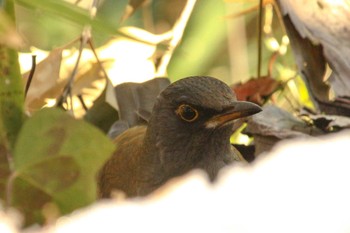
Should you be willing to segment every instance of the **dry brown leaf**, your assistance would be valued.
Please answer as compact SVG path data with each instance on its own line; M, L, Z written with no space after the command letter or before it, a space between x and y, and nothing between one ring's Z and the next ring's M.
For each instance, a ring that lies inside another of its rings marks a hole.
M47 58L38 64L37 64L33 78L31 84L29 88L25 102L26 110L33 111L42 107L45 103L45 98L52 98L52 93L48 94L50 90L57 88L59 78L60 70L62 59L62 53L63 49L59 48L51 51ZM25 82L27 82L30 70L23 75ZM62 86L57 92L56 95L61 91Z
M242 84L236 84L232 86L232 88L236 94L238 100L246 101L250 101L260 105L263 105L267 98L281 87L281 83L272 78L268 76L264 76L257 79L253 78Z
M72 90L72 94L75 95L92 95L96 97L101 93L104 88L105 84L105 78L103 74L102 70L99 64L97 63L93 63L90 69L84 73L78 76L75 82Z
M348 0L339 0L335 1L325 0L311 0L307 1L303 0L279 0L278 2L282 13L285 17L288 15L295 30L299 33L300 37L304 39L308 38L314 44L321 45L323 50L322 54L332 69L333 71L329 80L329 82L336 96L349 96L350 86L349 78L350 66L349 58L350 54L349 44L350 32L349 18L350 10Z

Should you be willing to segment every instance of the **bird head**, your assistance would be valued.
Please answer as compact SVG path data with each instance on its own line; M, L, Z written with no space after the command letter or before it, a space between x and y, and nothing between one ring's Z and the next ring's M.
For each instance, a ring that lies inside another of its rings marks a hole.
M230 87L220 80L206 76L193 76L174 82L161 92L156 101L149 124L145 140L160 156L160 161L170 166L175 166L178 171L181 166L185 170L206 157L215 157L228 152L230 145L229 139L234 130L234 125L237 119L258 113L262 110L258 105L248 102L238 101Z

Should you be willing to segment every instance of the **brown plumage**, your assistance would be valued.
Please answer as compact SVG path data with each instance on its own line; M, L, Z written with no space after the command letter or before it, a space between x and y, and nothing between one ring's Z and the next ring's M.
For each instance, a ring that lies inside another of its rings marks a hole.
M234 160L236 151L230 144L229 139L234 130L236 119L254 114L261 111L260 107L252 103L237 101L233 92L225 83L214 78L205 76L199 77L195 76L182 79L168 86L157 98L149 121L147 126L137 126L129 129L115 139L116 151L100 172L99 181L100 197L109 197L112 190L123 191L128 197L147 195L170 179L177 176L184 174L192 169L197 168L205 170L211 180L215 179L220 169Z

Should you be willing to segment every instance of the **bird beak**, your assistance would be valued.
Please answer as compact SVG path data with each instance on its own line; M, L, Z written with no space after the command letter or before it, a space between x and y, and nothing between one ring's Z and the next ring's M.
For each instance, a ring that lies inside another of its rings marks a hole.
M253 103L244 101L237 101L233 103L231 107L227 108L221 113L212 117L206 123L206 127L209 128L213 128L224 125L225 124L234 120L252 115L262 111L261 107Z

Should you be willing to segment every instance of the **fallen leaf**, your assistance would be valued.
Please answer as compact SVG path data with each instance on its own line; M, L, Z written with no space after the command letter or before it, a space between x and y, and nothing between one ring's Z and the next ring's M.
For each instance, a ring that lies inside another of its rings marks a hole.
M313 124L318 128L326 132L333 132L348 128L350 128L350 119L349 117L333 115L319 114L313 114L301 111L301 116L306 117L312 120Z
M297 138L297 137L308 138L314 136L322 135L324 133L312 125L309 125L305 122L286 111L273 105L268 105L263 107L263 111L258 114L251 116L247 122L247 126L243 132L243 133L254 136L254 141L256 148L256 156L263 152L271 150L275 145L278 141L286 139Z
M328 0L313 0L309 1L299 0L279 0L278 2L282 13L284 16L284 21L288 32L291 25L293 26L295 31L299 34L302 40L310 40L314 44L322 46L322 54L313 62L320 63L324 58L328 63L333 71L330 78L328 80L336 96L349 96L350 90L350 79L348 74L350 73L350 63L349 58L350 54L349 43L350 34L349 17L350 12L349 3L347 0L330 1ZM297 45L293 43L294 37L291 38L292 47ZM290 23L286 23L286 17L290 18ZM308 76L308 79L315 79L311 76ZM304 57L307 52L307 50L303 52ZM312 64L309 61L308 66Z
M315 104L321 112L332 115L339 115L350 116L350 105L343 102L338 102L339 97L349 96L350 90L349 80L350 64L347 57L350 55L349 45L349 27L347 24L347 16L349 13L349 9L342 6L346 5L346 1L333 2L329 1L299 1L279 0L276 5L279 6L283 16L283 22L287 32L300 74L302 75L308 88L310 94L315 101ZM325 83L326 63L328 63L332 69L331 77ZM334 91L337 97L334 101L329 100L330 87ZM302 5L305 7L297 7Z
M265 103L269 96L270 96L276 91L282 87L281 82L277 81L274 79L268 76L264 76L256 79L253 78L242 84L236 84L232 86L231 87L236 94L237 99L243 101L250 101L255 103L259 105L263 105Z

